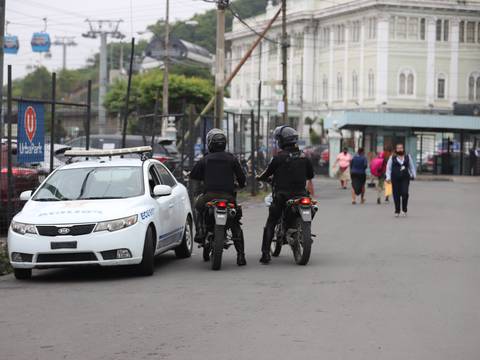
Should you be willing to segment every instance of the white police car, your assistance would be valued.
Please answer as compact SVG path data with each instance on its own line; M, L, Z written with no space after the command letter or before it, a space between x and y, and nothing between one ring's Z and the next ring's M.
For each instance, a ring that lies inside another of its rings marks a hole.
M190 257L193 249L192 232L192 213L187 189L175 180L167 168L158 161L149 159L144 155L152 148L143 147L131 149L84 151L68 151L66 156L110 157L102 160L83 161L66 165L54 171L33 194L30 190L21 194L22 199L28 201L21 212L14 217L8 232L8 246L10 259L17 279L29 279L33 268L44 268L87 265L115 266L120 265L135 265L140 274L150 275L154 272L154 256L172 249L179 258ZM137 152L143 158L111 158Z

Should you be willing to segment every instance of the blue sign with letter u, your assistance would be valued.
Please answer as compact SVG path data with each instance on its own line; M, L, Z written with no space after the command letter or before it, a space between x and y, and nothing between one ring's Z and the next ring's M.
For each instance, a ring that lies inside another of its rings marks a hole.
M44 131L44 108L43 104L26 102L18 102L18 123L17 146L17 162L22 163L35 163L44 161L45 134Z

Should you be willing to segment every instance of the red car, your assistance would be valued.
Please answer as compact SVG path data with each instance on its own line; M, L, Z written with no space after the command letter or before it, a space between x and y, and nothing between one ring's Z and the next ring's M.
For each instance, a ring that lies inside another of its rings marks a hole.
M23 191L35 189L39 184L39 175L37 170L18 166L16 163L16 144L13 144L12 149L12 158L13 162L12 175L13 192L12 201L12 205L13 215L20 211L23 205L19 198L20 195ZM8 201L8 170L7 166L8 162L7 158L8 154L7 144L3 143L1 145L0 181L0 233L9 227L7 219Z

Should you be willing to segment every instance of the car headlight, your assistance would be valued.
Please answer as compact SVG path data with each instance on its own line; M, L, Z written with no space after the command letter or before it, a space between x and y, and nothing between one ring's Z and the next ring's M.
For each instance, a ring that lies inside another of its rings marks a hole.
M22 235L28 233L33 234L37 234L36 228L35 225L22 223L18 222L12 221L11 226L12 230L17 233L22 234Z
M97 224L94 231L96 232L103 231L109 231L111 232L120 230L129 227L133 225L137 222L138 217L137 215L133 215L128 217L109 221L101 222Z

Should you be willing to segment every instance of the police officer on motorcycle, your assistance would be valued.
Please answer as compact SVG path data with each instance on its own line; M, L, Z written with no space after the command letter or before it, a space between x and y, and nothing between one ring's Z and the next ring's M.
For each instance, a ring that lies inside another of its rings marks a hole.
M272 186L273 188L273 201L269 209L269 215L264 230L261 250L262 254L260 261L263 264L269 264L271 260L270 248L274 235L275 228L281 217L287 201L292 198L298 196L305 196L308 191L311 196L314 196L313 180L314 174L312 163L298 147L298 134L296 130L288 126L278 126L274 132L274 137L281 149L276 156L273 157L267 169L256 179L260 181L265 181L273 176Z
M243 171L239 162L233 154L225 151L227 142L226 134L221 130L214 128L208 132L206 139L208 149L208 153L195 165L190 174L190 178L197 189L196 194L200 193L195 202L195 225L196 229L195 242L204 244L206 235L203 220L203 213L207 202L217 199L224 199L234 203L236 202L235 179L241 189L246 185L246 176ZM237 252L237 265L241 266L246 265L243 237L236 234L232 234L235 248ZM203 182L203 189L199 192L199 183Z

